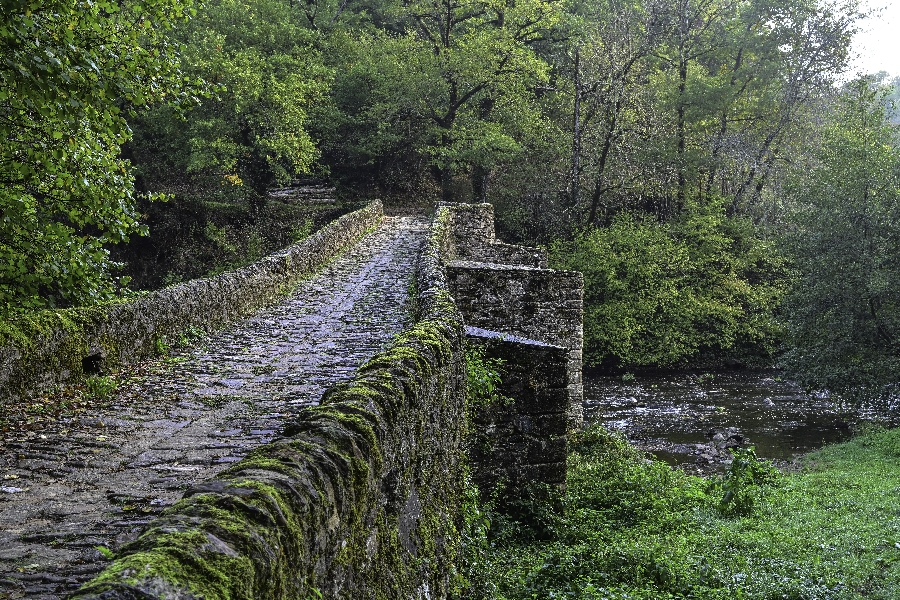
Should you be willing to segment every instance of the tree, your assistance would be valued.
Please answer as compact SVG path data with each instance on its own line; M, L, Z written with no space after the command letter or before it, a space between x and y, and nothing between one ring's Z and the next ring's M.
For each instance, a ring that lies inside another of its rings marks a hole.
M900 142L897 127L887 121L886 89L875 85L870 77L848 83L808 163L799 164L786 191L792 210L790 217L794 229L786 239L800 274L784 308L791 346L783 362L797 380L808 387L848 394L860 386L869 390L882 390L900 380L900 262Z
M609 227L585 230L572 242L554 244L551 257L555 267L582 271L585 277L585 359L588 364L631 367L662 367L683 364L701 357L710 362L724 363L726 359L765 363L777 349L780 331L773 313L784 294L786 281L783 257L770 244L760 240L750 221L725 217L723 201L702 206L690 205L681 216L666 223L625 211L618 214Z
M470 195L455 190L459 174L471 177L474 197L484 199L490 170L498 163L519 154L521 140L540 118L533 89L549 80L549 66L531 46L548 36L560 16L560 1L529 0L492 2L485 0L411 0L398 9L398 17L390 31L360 36L360 50L350 62L335 84L336 102L342 107L348 123L360 124L367 116L378 116L382 120L367 123L375 137L354 135L359 144L347 153L369 157L370 162L383 164L391 161L381 153L392 149L416 155L435 174L446 200ZM364 81L372 93L362 96L357 90ZM402 144L407 138L415 145Z
M785 146L791 144L805 124L806 112L829 88L846 63L850 39L859 16L853 1L832 4L817 0L786 2L779 0L681 0L677 2L605 0L577 8L585 24L578 39L578 67L573 71L573 148L571 196L589 224L601 224L618 210L643 209L667 220L678 215L691 200L728 197L730 214L763 213L759 203L767 191Z
M586 186L590 192L589 207L581 221L588 224L597 224L606 195L646 179L635 151L638 145L631 143L639 137L646 138L648 129L637 124L652 119L652 99L648 93L647 78L652 66L648 60L661 42L666 20L666 7L656 2L633 3L616 0L589 3L579 10L587 22L586 29L575 41L573 68L573 123L572 178L570 184L570 201L575 207L581 203L581 179L587 174L590 179ZM620 168L627 162L631 168Z
M120 147L131 135L123 115L130 110L160 102L187 102L188 88L178 70L177 46L167 42L163 33L181 21L191 9L191 0L28 0L12 0L0 4L0 246L0 313L22 308L94 303L111 297L117 289L105 244L118 242L144 230L139 221L128 162L120 157Z
M172 35L184 48L182 65L185 72L216 85L217 93L192 110L187 120L164 105L132 121L136 134L129 149L142 177L141 186L179 192L191 189L211 195L224 190L251 196L262 196L273 183L283 183L311 169L320 152L307 130L308 113L312 105L325 101L332 74L322 63L317 46L319 35L307 29L298 12L283 0L212 0L204 4L190 23Z

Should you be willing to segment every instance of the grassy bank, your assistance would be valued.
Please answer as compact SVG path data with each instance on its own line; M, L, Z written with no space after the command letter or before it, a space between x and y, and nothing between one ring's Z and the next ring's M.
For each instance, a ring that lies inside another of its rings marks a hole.
M689 476L643 456L623 440L599 428L591 428L573 441L564 519L536 509L526 523L495 518L489 543L477 565L482 574L475 597L503 599L581 598L595 600L690 598L717 599L835 599L900 597L900 430L870 432L844 444L829 447L805 457L801 472L783 475L748 454L735 461L728 475L715 481Z

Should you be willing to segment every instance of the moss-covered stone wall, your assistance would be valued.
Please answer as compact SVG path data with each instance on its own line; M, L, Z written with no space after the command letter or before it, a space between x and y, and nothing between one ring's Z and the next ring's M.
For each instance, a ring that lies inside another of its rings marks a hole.
M87 371L109 371L153 355L192 329L213 330L275 300L365 232L378 224L383 215L381 203L377 201L363 209L343 216L303 241L240 269L215 277L190 281L132 299L96 307L45 311L0 322L0 404L52 386L77 380Z
M447 214L438 214L417 272L416 324L360 369L351 381L328 390L320 406L305 410L277 441L260 448L212 480L190 491L134 542L124 547L110 567L73 597L79 600L172 598L239 599L339 599L446 599L454 586L466 424L462 318L447 291L440 255L448 239Z

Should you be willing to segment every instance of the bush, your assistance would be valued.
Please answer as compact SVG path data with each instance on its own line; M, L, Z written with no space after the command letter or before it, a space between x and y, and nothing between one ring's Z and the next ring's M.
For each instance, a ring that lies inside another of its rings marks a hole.
M725 516L750 515L758 504L762 486L771 484L776 481L779 473L775 467L768 461L760 460L756 455L754 447L731 449L733 459L728 471L723 476L712 483L711 490L722 494L718 507L719 511Z
M717 362L727 358L768 363L778 345L780 332L774 313L785 292L788 277L784 259L746 220L726 217L721 206L692 207L682 218L665 224L636 213L621 213L608 228L585 230L573 242L555 244L550 251L553 267L581 271L585 277L585 357L587 364L611 366L667 366L682 364L706 355Z

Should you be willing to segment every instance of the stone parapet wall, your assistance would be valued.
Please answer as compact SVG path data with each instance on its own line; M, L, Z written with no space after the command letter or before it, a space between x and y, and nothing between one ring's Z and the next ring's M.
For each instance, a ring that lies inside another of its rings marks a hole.
M417 323L360 369L351 381L328 390L320 406L304 410L281 439L260 448L213 479L191 490L134 542L126 546L111 566L72 598L113 600L167 598L315 598L318 591L326 598L381 599L393 598L434 599L449 597L459 542L456 529L463 478L464 435L466 424L462 318L449 295L439 258L449 235L447 214L437 215L417 273Z
M496 401L475 407L474 416L474 438L470 444L470 457L473 467L473 478L484 496L508 501L530 491L529 486L538 482L562 489L566 480L568 385L567 367L568 353L566 348L466 326L467 343L480 349L485 360L501 360L502 379Z
M582 410L583 388L582 380L583 314L583 278L582 273L458 261L453 261L446 266L448 285L467 325L511 334L567 348L567 362L570 424L573 428L580 426L583 417Z
M0 323L0 404L61 384L75 381L85 374L106 372L157 354L165 345L176 341L192 329L208 331L218 328L279 298L301 279L323 265L338 252L381 221L383 214L381 203L376 201L365 208L341 217L303 241L240 269L215 277L190 281L144 295L134 299L93 308L50 310Z
M469 253L466 260L475 262L522 266L543 269L548 269L548 258L546 252L542 249L495 242L478 247Z
M579 428L583 420L582 352L583 348L583 275L578 272L546 269L547 259L544 250L503 244L496 241L493 231L493 210L490 204L471 205L445 205L450 214L452 240L446 244L444 256L449 288L468 325L489 330L507 333L568 348L569 427Z
M494 497L504 504L530 497L541 485L562 489L566 479L567 430L580 428L582 421L583 274L547 269L547 256L544 250L504 244L494 238L493 209L490 204L448 205L439 208L449 214L451 240L445 242L443 255L447 286L466 323L468 344L483 348L484 358L501 360L499 393L506 399L475 407L474 437L470 451L474 477L483 497Z
M487 203L473 204L441 203L438 210L446 209L450 235L448 239L449 245L442 257L445 261L468 257L480 247L495 242L495 235L493 205Z
M451 226L451 235L442 255L445 261L460 260L476 262L526 266L545 269L549 266L546 250L503 243L495 240L493 205L485 203L483 204L443 204L449 211Z

